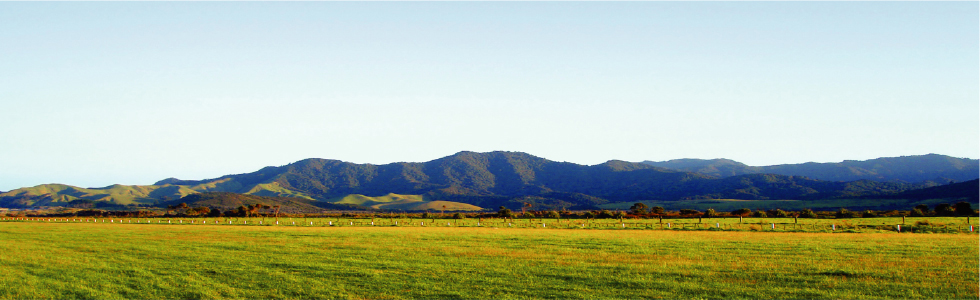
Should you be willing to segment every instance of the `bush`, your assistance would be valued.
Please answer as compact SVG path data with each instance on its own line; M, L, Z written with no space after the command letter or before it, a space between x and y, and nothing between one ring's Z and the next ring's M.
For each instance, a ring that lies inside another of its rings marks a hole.
M935 205L934 211L937 216L950 216L954 214L954 210L953 209L949 204L946 203L943 203Z
M608 219L608 218L612 218L614 217L612 212L608 210L602 210L597 214L597 218Z
M784 211L780 209L775 209L767 211L767 215L771 217L775 217L782 218L788 217L788 214Z
M647 211L647 207L644 203L637 202L630 207L631 212L638 215L645 214Z
M513 212L509 209L503 206L500 206L500 208L498 212L497 211L497 216L503 218L513 218L514 216Z
M709 217L707 218L713 217L717 215L716 211L713 209L710 208L706 210L703 215L705 217Z
M742 208L731 212L732 215L745 216L749 215L751 212L751 210L747 208Z
M454 213L452 217L454 219L465 219L465 215L462 214L462 213L456 212L458 213Z
M809 209L804 209L800 211L799 216L799 217L804 218L816 218L818 217L816 213L813 210Z
M556 211L549 211L544 214L545 219L546 218L549 218L556 219L560 218L560 214Z
M766 212L761 210L758 210L753 213L753 217L762 218L768 217L767 213Z
M973 208L971 203L961 201L961 202L956 203L954 207L954 210L957 215L964 216L969 216L976 215L976 213Z
M696 210L690 209L682 209L679 211L681 215L696 215L701 214L701 212Z
M928 214L930 211L929 207L925 204L920 204L914 207L920 211L920 212L924 214Z
M875 211L869 210L865 210L862 214L862 218L868 218L877 217L877 215L873 212Z
M854 213L844 208L840 208L835 214L835 217L838 218L852 218L854 217Z
M591 219L596 217L596 214L590 211L589 211L582 213L582 217L585 218Z
M659 206L655 206L650 209L650 212L654 214L661 215L665 213L665 209L664 208Z
M910 212L910 216L913 217L922 217L926 215L924 212L917 207L915 208L913 208Z

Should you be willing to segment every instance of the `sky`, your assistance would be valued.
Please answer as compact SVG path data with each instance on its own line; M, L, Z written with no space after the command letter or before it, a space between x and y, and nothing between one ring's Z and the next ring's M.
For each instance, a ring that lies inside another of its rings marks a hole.
M973 2L89 2L0 2L0 191L54 182L92 188L117 184L151 184L163 178L203 179L248 172L310 158L336 159L356 163L424 162L464 151L518 151L553 160L592 165L615 159L628 161L729 158L751 165L855 160L934 153L967 158L980 158L980 4Z

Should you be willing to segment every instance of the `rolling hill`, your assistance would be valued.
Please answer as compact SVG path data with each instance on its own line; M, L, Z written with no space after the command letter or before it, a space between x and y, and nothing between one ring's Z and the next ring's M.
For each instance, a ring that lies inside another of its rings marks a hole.
M443 205L457 209L495 208L501 206L517 209L528 202L536 209L546 208L590 209L607 203L646 200L726 199L766 200L773 199L799 199L803 200L849 198L893 194L936 185L932 183L882 182L869 180L841 181L818 180L810 177L773 174L743 174L724 177L615 160L592 166L553 161L519 152L501 152L478 153L465 151L427 162L415 163L403 162L380 165L350 163L337 160L307 159L276 167L266 167L252 173L229 175L207 180L183 180L168 178L147 186L114 186L87 189L55 184L20 189L0 194L0 207L57 206L78 199L111 202L124 205L160 205L198 193L225 192L268 197L283 197L303 199L312 203L348 204L379 209L441 209ZM738 164L724 160L724 165L736 172ZM686 161L687 165L697 165L699 161Z

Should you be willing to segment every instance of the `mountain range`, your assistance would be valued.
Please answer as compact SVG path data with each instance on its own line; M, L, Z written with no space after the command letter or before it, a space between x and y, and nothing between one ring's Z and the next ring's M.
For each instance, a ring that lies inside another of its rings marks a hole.
M959 182L977 178L980 173L980 163L977 159L958 158L936 154L914 156L886 157L862 161L848 160L838 163L819 163L787 164L767 166L751 166L728 159L678 159L666 161L643 161L644 164L681 171L692 172L715 177L726 177L750 174L776 174L792 176L803 176L815 179L831 181L845 181L868 180L891 182L904 182L908 183L933 182L940 183Z
M764 200L769 199L793 199L806 200L883 197L947 183L978 178L979 161L932 154L861 161L847 161L835 164L808 164L761 167L751 167L729 160L681 160L637 163L613 160L597 165L584 165L553 161L520 152L498 152L480 153L466 151L427 162L403 162L380 165L350 163L337 160L307 159L276 167L266 167L251 173L230 175L204 180L164 179L152 185L114 185L102 188L82 188L59 184L47 184L0 193L0 207L18 208L44 206L62 206L85 201L123 205L164 205L199 193L226 192L268 197L286 197L306 199L304 206L319 203L346 204L362 208L415 210L449 207L495 208L502 205L516 210L529 203L536 209L546 208L591 209L606 203L648 200L722 199Z

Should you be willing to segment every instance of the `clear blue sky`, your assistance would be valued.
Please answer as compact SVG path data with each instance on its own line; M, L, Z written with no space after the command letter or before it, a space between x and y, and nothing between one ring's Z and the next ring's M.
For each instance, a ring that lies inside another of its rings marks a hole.
M977 159L980 152L980 9L976 2L589 2L202 2L0 3L0 191L52 182L92 187L114 184L150 184L162 178L205 179L313 157L374 164L427 161L462 151L520 151L558 161L592 165L612 159L635 161L686 158L729 158L753 165L816 162L936 153Z

